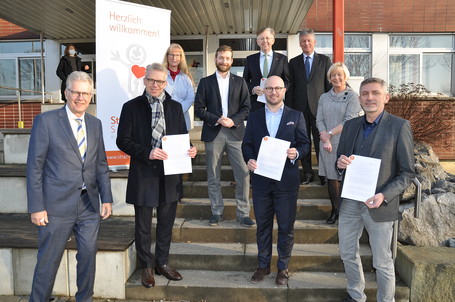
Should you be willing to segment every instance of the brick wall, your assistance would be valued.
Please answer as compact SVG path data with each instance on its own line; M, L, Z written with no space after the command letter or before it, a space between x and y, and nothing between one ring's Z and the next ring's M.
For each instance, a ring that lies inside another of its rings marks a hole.
M39 34L33 33L29 31L26 29L2 19L0 19L0 40L3 39L34 39L39 38Z
M0 104L0 128L10 128L8 129L14 128L18 128L18 123L19 119L18 112L18 104ZM31 128L34 117L41 112L41 103L21 103L22 117L22 121L24 121L24 128Z
M453 0L379 0L375 1L355 0L345 0L345 32L419 32L423 33L428 32L451 32L455 31L455 6ZM314 1L300 28L311 28L318 32L331 32L333 19L332 14L333 0L314 0Z

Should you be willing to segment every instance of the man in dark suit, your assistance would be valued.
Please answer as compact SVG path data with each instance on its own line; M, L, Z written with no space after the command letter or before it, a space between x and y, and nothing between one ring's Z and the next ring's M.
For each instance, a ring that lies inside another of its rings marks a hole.
M258 267L251 280L254 284L262 281L266 275L270 274L270 264L272 256L272 237L274 214L278 224L278 238L277 242L278 258L277 266L278 272L275 281L277 285L286 285L289 279L288 267L294 242L294 225L296 213L296 206L300 181L298 163L294 162L309 153L309 142L302 113L292 109L284 105L284 97L286 89L283 80L277 76L267 78L265 89L267 102L264 107L250 114L247 124L245 135L242 146L243 156L250 171L256 170L258 166L256 161L263 138L267 136L273 137L290 142L290 147L287 151L287 157L282 176L280 181L275 180L255 174L252 175L253 197L254 210L257 223Z
M266 78L275 75L279 76L285 81L285 87L289 87L290 81L289 74L288 59L286 56L272 50L272 47L275 41L275 33L273 28L267 27L258 31L257 36L257 43L260 48L260 52L247 57L245 66L243 76L247 83L251 102L251 112L263 107L264 107L265 102L258 102L258 96L264 95L263 87L261 87L261 81L265 82Z
M195 99L195 113L203 122L201 140L205 142L208 189L208 193L211 204L212 215L208 223L213 226L218 225L223 219L224 204L221 192L221 184L220 179L222 156L225 151L233 171L236 187L237 221L248 228L256 224L249 216L250 207L249 198L249 172L242 158L241 145L245 129L244 122L249 114L250 104L248 89L244 79L229 72L233 62L233 52L231 47L224 45L218 48L215 55L216 72L210 76L201 79L197 91Z
M359 240L364 228L367 230L373 257L373 265L376 270L376 278L378 286L377 301L394 301L395 287L395 281L394 262L392 258L391 245L393 221L398 219L400 195L409 186L414 175L413 137L409 122L386 112L383 108L389 99L386 83L382 79L372 78L362 81L360 88L360 103L366 115L345 122L337 151L338 158L337 167L342 174L352 161L351 155L356 155L376 158L381 160L375 195L365 201L342 199L339 216L339 228L340 256L343 261L348 282L347 291L349 295L344 301L367 301L364 292L365 284L361 261L359 255Z
M135 242L139 263L142 268L142 283L144 287L149 288L155 285L153 273L153 267L157 275L163 275L170 280L178 281L183 277L172 267L168 265L168 258L176 212L177 202L182 198L183 188L181 175L164 175L163 160L167 159L168 155L161 147L163 135L186 134L187 130L181 104L171 99L164 89L167 83L167 71L161 64L155 63L147 66L144 81L145 89L144 94L125 103L122 109L116 142L119 149L131 157L126 196L126 202L134 205L135 213ZM152 213L155 206L157 214L155 256L151 254L151 235ZM195 158L197 151L195 147L191 147L188 151L189 156Z
M288 93L286 102L290 107L304 113L309 139L312 134L312 139L317 157L319 159L319 131L316 125L316 118L318 103L320 95L330 90L330 84L327 78L327 73L332 63L329 57L313 52L316 42L314 30L305 29L299 33L300 46L303 52L302 54L290 60L289 65L291 84L290 92ZM304 178L302 184L308 184L314 180L314 172L312 168L311 152L303 158L302 163L304 174ZM325 178L320 177L322 185L326 183Z
M30 301L38 302L49 301L57 272L69 236L74 231L77 247L77 291L75 296L77 301L92 301L96 262L97 239L100 222L100 197L102 202L101 215L103 219L110 216L112 208L112 196L109 175L102 134L101 121L85 112L91 101L93 80L84 72L77 71L68 75L65 92L67 103L63 108L43 113L37 116L34 121L29 146L27 164L27 188L28 210L31 214L31 222L38 226L38 259L34 274Z

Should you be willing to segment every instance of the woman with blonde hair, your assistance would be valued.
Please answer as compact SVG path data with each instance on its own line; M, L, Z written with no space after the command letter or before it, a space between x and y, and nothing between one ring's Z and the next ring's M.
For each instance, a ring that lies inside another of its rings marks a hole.
M329 196L332 206L331 214L326 223L331 224L335 223L338 217L338 208L340 195L341 177L336 170L335 165L337 158L337 148L344 123L349 120L362 114L362 110L360 106L359 95L347 84L350 74L344 63L333 63L327 73L327 77L333 88L320 96L317 112L316 123L320 133L319 174L326 177L328 181L328 188Z
M172 99L181 103L184 114L187 130L191 130L191 124L189 110L193 104L195 95L194 90L194 83L191 75L189 72L184 51L182 47L179 44L173 43L168 48L163 60L163 64L168 70L167 84L165 88L166 92L171 95Z

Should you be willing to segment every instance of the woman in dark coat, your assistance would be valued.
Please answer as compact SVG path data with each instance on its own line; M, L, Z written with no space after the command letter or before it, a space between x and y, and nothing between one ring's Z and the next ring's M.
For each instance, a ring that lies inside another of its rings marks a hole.
M82 63L81 59L77 55L77 53L74 44L68 44L65 49L64 55L61 59L56 72L57 76L61 79L62 83L61 84L61 94L62 100L66 102L66 100L64 92L66 88L66 80L69 75L74 71L82 71Z

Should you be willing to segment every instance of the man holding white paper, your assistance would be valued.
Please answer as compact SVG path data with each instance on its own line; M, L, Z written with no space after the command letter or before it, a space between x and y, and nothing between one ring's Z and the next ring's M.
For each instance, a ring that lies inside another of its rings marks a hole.
M135 213L135 242L139 265L143 268L142 275L142 285L147 288L155 287L153 268L158 275L164 275L167 279L177 281L183 278L175 269L168 265L168 258L177 206L177 201L181 199L183 194L182 175L164 175L163 161L168 159L168 153L162 148L162 140L165 135L187 134L187 129L181 104L171 99L170 95L164 90L167 83L167 70L160 64L154 63L147 66L144 80L145 90L143 94L125 103L122 109L116 142L119 149L131 157L126 196L126 202L134 205ZM152 239L151 234L153 209L155 206L157 214L155 256L151 252ZM192 147L188 149L189 157L194 158L197 152L196 147Z
M282 152L278 152L275 157L281 156L285 157L284 168L279 181L256 173L252 175L253 197L254 210L257 223L258 267L251 279L252 283L258 283L264 280L265 276L270 274L270 264L272 256L272 235L274 214L278 224L278 239L277 243L278 257L277 267L278 271L275 281L276 285L286 285L289 279L288 268L294 241L294 225L296 213L296 206L300 181L298 161L309 152L309 143L303 114L284 105L284 97L286 90L284 81L279 76L272 76L267 79L264 90L266 95L267 102L265 106L250 114L248 121L242 146L243 156L249 170L254 171L260 168L260 163L257 162L259 153L264 151L262 143L272 138L287 141L289 147Z
M376 270L377 290L377 301L394 302L395 288L395 275L391 249L393 222L399 218L398 210L401 193L409 186L414 175L413 135L408 121L390 114L383 109L390 98L385 81L377 78L369 78L362 82L360 88L360 103L366 115L345 122L337 152L338 157L337 166L339 173L344 173L345 169L360 156L381 159L375 194L359 203L358 198L353 199L343 198L340 209L339 218L339 232L340 254L344 264L347 281L347 287L348 297L342 301L366 301L366 296L364 292L365 283L361 261L359 255L359 240L364 228L367 230L373 257L373 265ZM370 175L374 182L375 175Z

